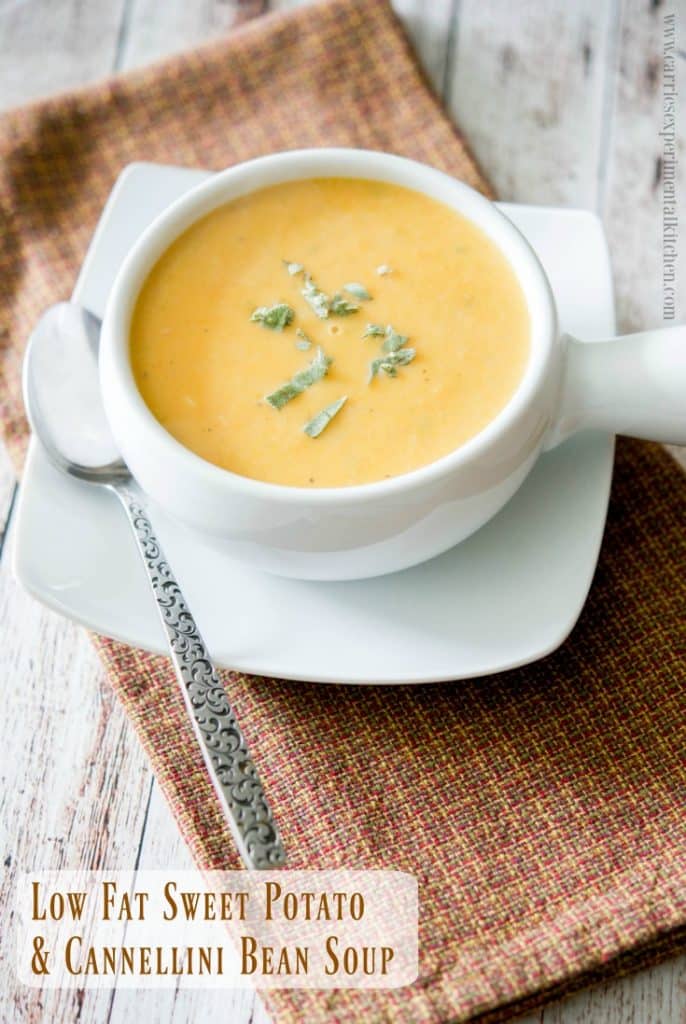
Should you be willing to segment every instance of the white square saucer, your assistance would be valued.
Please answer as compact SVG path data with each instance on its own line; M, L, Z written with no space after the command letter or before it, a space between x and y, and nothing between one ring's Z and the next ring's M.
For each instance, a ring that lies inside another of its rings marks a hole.
M603 532L612 473L613 437L586 433L543 456L519 492L495 519L458 547L424 565L389 576L357 582L332 583L302 582L269 576L217 555L200 537L153 508L153 520L216 663L243 672L303 680L365 684L414 683L464 678L494 673L539 659L561 644L575 624L591 584ZM22 486L14 532L13 563L17 578L39 601L96 631L156 653L166 650L163 634L129 527L115 497L56 471L32 438ZM613 293L607 247L600 220L588 212L508 205L501 207L528 238L544 264L555 293L563 329L591 341L614 333ZM105 208L74 292L74 298L100 316L119 264L139 233L165 206L204 177L206 172L136 163L122 173Z

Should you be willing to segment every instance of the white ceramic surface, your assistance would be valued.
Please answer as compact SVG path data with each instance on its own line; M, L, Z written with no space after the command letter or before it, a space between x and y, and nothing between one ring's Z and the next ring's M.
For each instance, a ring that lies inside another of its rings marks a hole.
M454 550L421 566L379 579L344 583L309 583L277 578L246 567L210 549L200 537L153 508L155 525L217 663L251 673L325 682L414 683L487 674L535 660L560 645L575 623L590 585L602 536L612 468L613 440L608 434L590 433L571 440L543 456L515 497L489 524ZM13 565L20 582L43 603L97 631L152 651L164 651L164 640L128 525L114 497L56 472L32 440L13 533ZM586 212L503 205L502 209L524 232L538 253L552 282L563 328L588 338L607 338L615 328L608 252L599 220ZM101 316L117 267L140 231L167 204L203 177L203 172L138 164L123 172L102 216L73 296Z

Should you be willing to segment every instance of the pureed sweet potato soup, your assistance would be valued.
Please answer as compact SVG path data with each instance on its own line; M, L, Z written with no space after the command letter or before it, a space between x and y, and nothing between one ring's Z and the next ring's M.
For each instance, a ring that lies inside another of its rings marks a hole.
M154 266L138 298L131 326L131 359L139 391L156 418L183 445L212 463L257 480L304 487L351 486L402 474L449 453L484 428L507 403L523 375L529 347L529 319L524 295L506 259L478 228L446 206L419 193L395 185L356 179L333 178L297 181L266 188L216 209L181 235Z

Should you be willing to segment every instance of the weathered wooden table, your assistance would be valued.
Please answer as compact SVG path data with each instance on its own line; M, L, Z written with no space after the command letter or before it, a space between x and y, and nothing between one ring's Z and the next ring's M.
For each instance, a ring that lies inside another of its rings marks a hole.
M686 0L518 0L394 0L431 80L466 135L502 198L515 201L582 207L597 211L606 223L614 264L620 329L659 325L662 319L661 187L662 65L664 17L674 11L681 34L679 67L686 57ZM3 922L7 921L16 872L57 867L186 867L191 863L138 742L113 696L84 631L34 603L13 581L9 563L15 484L5 455L0 451L0 526L7 526L0 541L0 672L4 685L0 769L2 773L0 851L3 862ZM265 10L294 6L294 0L201 0L90 0L0 0L0 105L7 107L143 63L210 38ZM4 1022L194 1022L212 1020L243 1024L268 1020L259 1000L251 992L101 990L85 993L27 990L17 984L10 955L0 959L0 1018ZM548 1024L674 1024L686 1021L686 956L582 993L525 1018ZM681 170L680 190L686 197L686 175Z

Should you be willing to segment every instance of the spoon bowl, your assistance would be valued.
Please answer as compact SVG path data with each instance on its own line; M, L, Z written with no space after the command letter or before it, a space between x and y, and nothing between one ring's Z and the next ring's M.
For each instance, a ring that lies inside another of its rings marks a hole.
M98 484L115 484L130 481L131 475L120 454L111 433L101 401L98 374L98 350L101 324L99 319L78 304L63 302L51 307L41 316L30 338L24 361L23 385L25 406L31 426L54 464L72 476Z

